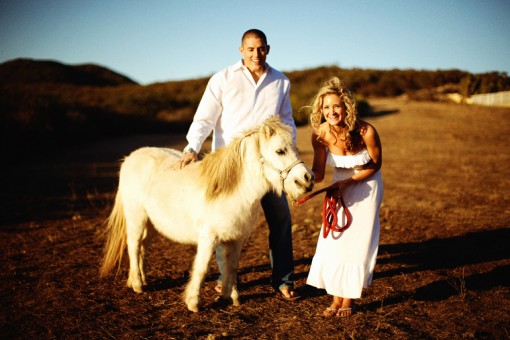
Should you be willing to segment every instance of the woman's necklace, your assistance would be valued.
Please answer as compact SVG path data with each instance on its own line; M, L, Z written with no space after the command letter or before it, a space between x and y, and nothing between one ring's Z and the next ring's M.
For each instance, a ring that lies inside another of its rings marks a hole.
M336 140L337 139L341 141L345 141L346 140L346 136L345 129L341 127L333 128L331 125L330 128L330 132Z
M342 154L343 155L347 154L348 149L347 151L346 135L345 130L342 129L339 131L335 129L331 129L330 132L330 145L331 145L330 149L334 149L338 150L334 153Z

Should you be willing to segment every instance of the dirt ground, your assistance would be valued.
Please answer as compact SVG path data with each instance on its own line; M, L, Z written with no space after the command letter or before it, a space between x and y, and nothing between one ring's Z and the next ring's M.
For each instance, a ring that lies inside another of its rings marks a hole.
M63 145L60 151L19 160L19 164L3 165L0 175L2 206L0 213L1 279L0 296L1 300L0 337L4 339L46 338L201 339L313 339L317 338L394 339L432 339L455 338L508 339L510 334L510 151L508 147L510 128L510 109L380 99L370 101L376 112L369 120L379 131L383 145L383 174L385 194L381 211L381 236L378 260L373 283L356 302L356 313L350 318L323 318L320 313L330 304L330 295L305 284L319 232L321 198L317 197L298 207L292 207L296 285L303 299L288 303L273 292L269 283L270 271L267 240L268 230L263 217L243 250L239 272L242 306L237 308L217 301L214 289L217 268L214 260L203 288L201 313L189 313L181 297L195 251L193 246L177 244L161 237L157 238L149 249L147 259L148 290L140 295L126 288L127 263L119 275L100 279L98 273L103 243L97 236L111 208L117 181L118 160L137 147L145 145L184 146L184 136L140 136L69 147ZM298 142L302 159L310 166L312 159L308 127L299 128ZM326 186L332 178L328 176L316 189Z

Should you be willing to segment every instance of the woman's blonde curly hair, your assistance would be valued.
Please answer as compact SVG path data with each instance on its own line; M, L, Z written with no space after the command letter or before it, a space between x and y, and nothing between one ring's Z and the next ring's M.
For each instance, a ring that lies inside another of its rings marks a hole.
M357 104L352 94L338 77L333 77L324 83L312 101L311 108L311 112L309 118L311 126L315 133L320 137L319 131L319 127L324 120L322 109L324 98L327 95L334 94L339 96L346 110L346 116L342 123L344 129L347 149L351 151L357 147L362 141L360 134L360 130L358 118Z

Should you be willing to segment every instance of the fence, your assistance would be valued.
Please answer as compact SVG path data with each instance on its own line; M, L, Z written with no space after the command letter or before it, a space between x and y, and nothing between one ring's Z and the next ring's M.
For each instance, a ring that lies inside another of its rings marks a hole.
M471 104L479 105L494 106L499 106L510 107L510 91L505 91L501 92L490 93L484 94L474 95L466 99L466 103Z

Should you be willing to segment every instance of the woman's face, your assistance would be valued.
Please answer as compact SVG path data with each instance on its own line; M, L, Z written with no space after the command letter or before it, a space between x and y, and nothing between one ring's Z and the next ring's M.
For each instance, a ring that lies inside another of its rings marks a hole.
M329 94L324 96L323 100L322 109L322 113L324 117L328 124L333 125L339 125L345 117L346 113L346 109L341 100L340 96L333 94Z

